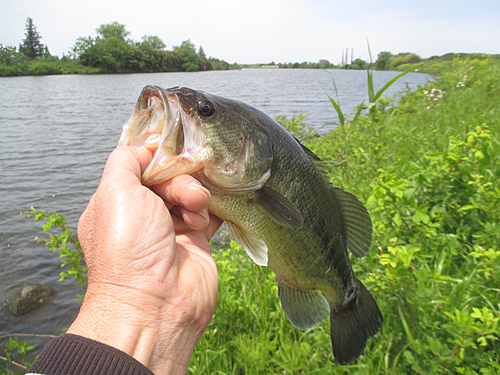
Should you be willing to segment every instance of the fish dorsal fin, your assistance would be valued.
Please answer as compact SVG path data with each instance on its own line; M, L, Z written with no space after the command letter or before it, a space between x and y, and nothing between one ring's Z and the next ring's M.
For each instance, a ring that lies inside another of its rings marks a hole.
M372 224L370 216L366 208L354 195L336 187L330 187L339 208L340 208L347 248L357 257L364 257L370 248L372 236Z
M304 220L301 213L293 204L290 200L278 192L268 187L264 186L264 187L256 191L255 196L251 201L253 203L263 212L278 224L288 228L301 228Z
M295 138L295 139L302 149L306 155L319 171L322 177L329 183L329 177L326 171L321 159L312 151L307 147L301 143L298 139Z
M235 239L246 251L249 256L257 265L264 266L268 266L268 249L265 242L246 232L233 223L228 221L228 225Z
M313 162L317 161L321 161L321 159L313 152L307 147L301 143L298 139L294 137L294 138L296 141L301 147L306 154Z
M277 278L279 295L283 309L290 323L297 329L304 330L312 328L320 324L327 318L330 313L330 305L324 296L318 291L307 291L294 288L284 283L281 279Z

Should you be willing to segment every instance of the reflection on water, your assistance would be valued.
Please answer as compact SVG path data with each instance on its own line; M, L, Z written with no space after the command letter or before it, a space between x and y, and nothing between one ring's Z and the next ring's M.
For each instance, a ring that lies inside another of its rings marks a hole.
M186 86L245 101L270 115L310 113L307 123L317 128L337 119L326 94L335 95L330 75L320 70L283 70L245 69L241 71L120 75L23 77L0 78L0 212L0 303L18 286L24 283L47 283L59 292L52 301L38 310L27 315L14 318L0 307L0 335L12 332L59 334L62 327L68 327L78 312L80 303L74 299L81 290L70 280L59 283L60 261L58 255L45 249L44 245L33 241L34 236L39 236L41 223L20 216L19 212L34 208L61 212L75 229L79 217L98 184L106 158L118 142L122 126L131 114L142 88L150 83L164 87ZM363 100L367 102L366 72L333 70L342 108L347 114ZM421 74L408 74L385 93L390 96L405 88L406 81L412 89L431 78ZM374 72L375 89L378 89L398 73L392 72ZM48 340L42 339L30 339L39 349Z

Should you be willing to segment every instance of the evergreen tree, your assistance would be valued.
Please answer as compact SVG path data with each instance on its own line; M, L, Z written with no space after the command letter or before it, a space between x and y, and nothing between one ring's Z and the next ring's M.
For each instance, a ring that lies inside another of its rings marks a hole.
M45 45L44 47L43 56L44 58L48 58L52 56L50 53L49 48L48 50L48 46ZM57 56L56 57L57 59Z
M44 57L45 47L41 42L42 37L38 33L31 17L28 17L26 23L26 37L23 41L19 48L19 50L23 55L29 59L34 59L38 57Z
M198 53L198 56L201 58L205 58L206 60L206 55L202 46L200 45Z
M199 70L201 71L205 71L213 69L208 59L207 58L202 46L199 47L198 55L199 65Z

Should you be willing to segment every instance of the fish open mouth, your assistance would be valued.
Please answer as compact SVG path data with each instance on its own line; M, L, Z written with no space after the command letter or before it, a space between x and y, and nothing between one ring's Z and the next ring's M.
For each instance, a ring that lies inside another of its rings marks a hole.
M144 146L154 153L154 157L142 175L142 183L146 186L154 185L168 180L178 175L194 173L204 167L203 162L197 158L200 150L204 148L207 140L205 134L197 125L196 120L182 109L178 98L174 92L170 92L159 87L150 85L145 87L142 91L135 108L130 118L124 126L118 145L127 145L137 147Z

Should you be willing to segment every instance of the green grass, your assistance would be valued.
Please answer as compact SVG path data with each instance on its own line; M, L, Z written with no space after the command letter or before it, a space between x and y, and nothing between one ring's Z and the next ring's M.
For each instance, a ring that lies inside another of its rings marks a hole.
M307 136L298 124L303 122L303 118L289 120L289 125L323 161L333 184L354 193L365 203L371 214L374 227L374 240L369 255L361 260L351 257L357 275L374 295L384 315L385 321L382 331L369 341L363 357L346 368L335 364L331 352L328 321L307 332L298 331L289 324L281 309L273 273L252 263L236 243L227 251L219 251L214 255L219 269L220 283L217 309L209 328L197 346L190 365L190 372L200 374L500 374L500 250L499 246L500 192L497 184L500 179L500 108L500 63L487 60L456 60L451 62L432 63L428 70L441 78L412 93L406 92L396 107L377 111L374 124L371 117L361 118L345 149L345 138L340 128L321 138ZM349 166L344 158L349 154Z
M17 76L32 75L36 76L45 75L74 74L93 74L100 73L99 69L81 65L78 61L69 59L60 61L51 59L38 59L28 62L16 63L12 65L7 65L0 62L0 76Z

